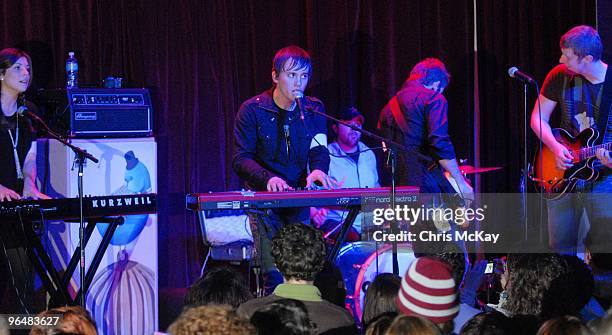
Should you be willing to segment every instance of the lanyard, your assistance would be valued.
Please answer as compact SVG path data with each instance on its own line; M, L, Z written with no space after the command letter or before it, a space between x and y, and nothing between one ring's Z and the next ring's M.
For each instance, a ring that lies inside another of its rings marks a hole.
M15 131L15 138L13 138L13 136L10 130L11 129L7 129L12 144L16 170L17 178L21 180L24 179L24 178L19 158L17 150L17 147L19 139L19 121L17 116L17 119Z

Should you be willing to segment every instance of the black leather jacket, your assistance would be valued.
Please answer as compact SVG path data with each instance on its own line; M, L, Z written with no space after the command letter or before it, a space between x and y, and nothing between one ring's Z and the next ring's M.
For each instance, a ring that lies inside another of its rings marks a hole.
M285 111L276 106L272 97L272 88L244 102L239 109L235 122L234 131L234 145L233 168L238 175L247 182L248 187L255 190L266 190L267 183L270 178L277 176L285 180L290 186L295 187L305 186L305 182L308 164L311 171L317 169L327 173L329 166L329 153L326 146L326 140L312 141L317 134L317 139L326 134L327 127L325 118L314 113L313 110L325 113L324 104L319 100L312 97L304 97L302 106L304 117L303 122L297 107L292 111Z

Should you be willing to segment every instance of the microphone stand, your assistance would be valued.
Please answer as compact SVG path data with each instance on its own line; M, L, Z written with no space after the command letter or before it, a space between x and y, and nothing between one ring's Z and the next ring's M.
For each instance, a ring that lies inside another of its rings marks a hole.
M308 110L325 118L338 123L367 136L368 137L387 144L388 156L388 161L390 161L391 171L391 196L390 203L392 209L395 208L396 192L395 177L396 173L397 155L397 150L407 151L407 148L401 144L361 128L357 127L314 109L308 109ZM392 242L392 254L393 274L399 275L398 253L397 242L394 238ZM399 228L395 219L390 222L391 234L396 235ZM338 238L337 244L341 243L345 240L346 231L343 231ZM376 251L377 255L378 258L378 251ZM299 103L298 106L302 107Z
M65 146L70 148L75 154L75 161L78 166L78 186L79 208L79 238L80 260L79 264L80 274L80 294L78 298L81 307L85 308L85 298L87 289L85 286L85 246L84 248L85 231L83 205L83 199L84 195L83 188L83 168L86 161L88 159L95 163L99 163L99 160L84 150L72 144L65 138L48 127L48 125L40 118L35 114L29 111L25 111L23 114L33 120L41 126L45 133L50 137L57 140Z

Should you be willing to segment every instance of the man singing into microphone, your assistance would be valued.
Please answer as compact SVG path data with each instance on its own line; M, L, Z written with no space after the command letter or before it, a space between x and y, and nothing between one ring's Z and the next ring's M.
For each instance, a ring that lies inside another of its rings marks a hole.
M554 154L557 168L564 170L573 167L574 157L569 149L557 141L553 135L549 121L555 107L559 106L560 126L574 136L588 128L598 128L598 123L604 126L598 130L605 143L612 141L612 118L609 114L610 106L610 99L606 99L606 92L611 90L612 80L608 70L608 65L601 60L603 46L599 35L596 30L588 26L579 26L573 28L563 35L560 40L561 54L558 65L549 72L540 93L539 100L535 105L531 117L531 127L535 133ZM600 177L590 185L580 181L576 188L578 192L566 195L559 200L548 200L548 216L549 246L557 252L576 253L578 229L583 209L587 210L591 227L589 234L595 248L608 246L606 252L612 252L608 244L612 237L612 207L610 207L612 190L612 177L609 160L605 150L598 150L597 155L604 165L599 171Z
M272 88L244 102L241 106L236 117L234 131L234 147L233 168L240 177L245 180L248 188L252 190L278 192L291 190L298 187L312 187L315 183L319 186L328 187L329 153L327 149L326 120L314 111L325 113L325 109L322 102L314 97L302 97L312 73L311 59L306 51L296 46L288 46L278 51L274 57L271 72L273 84ZM250 216L255 241L261 256L264 277L265 293L271 293L274 286L282 281L280 274L274 266L270 253L270 239L283 225L298 222L309 223L309 208L276 209L265 216L260 216L265 222L259 222L254 215Z

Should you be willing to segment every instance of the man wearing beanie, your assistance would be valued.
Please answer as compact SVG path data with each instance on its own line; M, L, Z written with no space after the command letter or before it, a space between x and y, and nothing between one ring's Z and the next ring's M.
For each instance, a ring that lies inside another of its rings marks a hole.
M444 334L452 334L454 326L453 320L459 311L459 301L457 293L457 288L450 267L445 263L434 258L426 257L422 257L416 259L411 265L402 280L401 287L396 302L399 311L404 314L424 317L437 324Z

